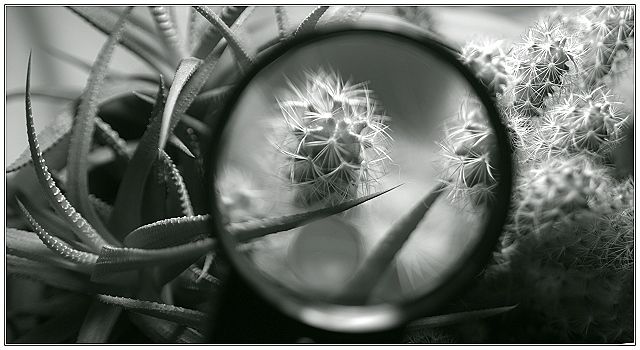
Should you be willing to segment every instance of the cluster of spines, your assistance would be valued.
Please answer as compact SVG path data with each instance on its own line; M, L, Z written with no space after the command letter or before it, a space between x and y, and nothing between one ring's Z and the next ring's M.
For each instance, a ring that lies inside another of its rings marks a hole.
M560 155L568 155L583 152L587 152L593 155L603 155L620 141L627 117L621 103L609 92L600 87L590 92L572 92L559 103L547 112L539 128L540 132L536 141L531 144L538 148L537 153L541 152L548 158Z
M562 23L555 21L542 21L530 28L522 43L514 47L514 55L519 60L515 72L515 83L513 87L513 101L516 111L526 117L533 117L542 115L546 99L561 89L573 64L578 60L579 48L574 38Z
M385 172L384 162L390 159L387 152L391 140L385 122L389 118L383 114L379 103L364 83L354 84L344 80L335 72L320 69L305 72L303 87L290 83L286 92L277 99L288 134L283 142L277 142L276 147L287 157L286 176L296 192L296 200L303 205L312 205L318 203L336 204L370 192L370 188Z
M588 9L580 19L580 36L585 44L584 53L584 61L582 65L582 74L585 85L591 87L602 85L604 77L615 75L619 69L617 67L630 55L630 45L635 33L635 11L634 6L595 6Z
M487 124L488 120L484 106L478 101L470 98L462 104L459 113L459 118L445 130L446 134L444 139L440 144L444 161L444 180L453 184L451 195L454 199L465 199L476 205L492 203L494 195L494 190L498 182L498 176L496 172L497 158L497 141L491 129Z
M479 42L473 41L466 44L462 50L462 59L465 64L470 67L477 77L485 86L490 95L495 97L499 94L504 94L505 87L510 83L511 77L509 70L510 65L512 65L510 57L506 53L502 46L504 41L496 40L487 40Z

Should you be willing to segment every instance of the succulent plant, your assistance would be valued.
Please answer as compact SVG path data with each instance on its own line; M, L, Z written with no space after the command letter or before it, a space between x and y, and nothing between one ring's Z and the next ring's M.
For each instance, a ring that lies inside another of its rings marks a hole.
M389 159L387 149L391 139L386 130L385 121L389 119L381 110L382 107L364 83L355 84L344 80L338 73L321 69L305 73L304 86L297 86L290 82L289 88L278 100L284 122L289 133L281 143L276 143L277 148L287 157L286 175L297 191L296 199L304 205L314 204L318 202L337 203L371 193L371 186L383 175L385 170L383 162Z
M633 230L630 218L634 212L634 174L618 175L611 155L624 139L630 113L611 90L617 80L613 66L633 55L633 6L597 6L572 14L555 13L540 21L526 32L522 43L516 43L507 50L498 48L501 41L468 43L462 59L478 72L478 76L494 95L504 122L508 127L515 152L516 178L511 214L499 248L479 284L462 299L465 307L519 303L517 308L496 320L479 323L480 341L521 342L585 342L606 343L629 342L633 339L633 318L629 310L632 302ZM446 135L461 135L469 132L465 123L446 130ZM456 181L463 195L469 195L473 184L463 179ZM465 332L452 330L459 341L477 341ZM455 137L449 137L449 142L455 145ZM510 58L500 59L505 51ZM457 159L460 168L465 163Z

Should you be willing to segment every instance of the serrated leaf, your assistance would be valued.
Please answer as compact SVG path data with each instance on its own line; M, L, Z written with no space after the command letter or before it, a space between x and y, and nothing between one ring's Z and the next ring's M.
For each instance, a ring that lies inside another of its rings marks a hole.
M68 242L72 242L73 244L77 244L77 236L66 226L64 221L53 212L49 208L46 204L42 203L39 205L34 203L26 196L19 195L16 199L19 197L22 203L31 214L41 225L46 231Z
M121 42L122 46L129 50L148 64L159 73L165 76L172 76L172 71L166 66L170 66L170 62L164 57L163 53L159 48L154 36L143 36L140 31L126 31L123 36ZM111 34L118 19L119 15L100 7L93 7L69 6L71 10L97 29L107 35Z
M164 149L167 139L184 111L180 113L174 113L174 109L179 96L186 83L203 61L195 58L186 58L181 60L172 83L162 116L162 125L160 130L159 145L159 149Z
M95 120L98 110L99 96L102 92L108 71L108 66L116 46L119 41L124 30L124 26L133 7L127 7L116 23L111 34L101 49L93 66L75 118L70 141L67 165L68 183L72 184L68 189L67 194L70 202L78 207L78 209L106 241L117 246L118 242L111 234L95 212L89 200L87 157L92 145L93 134L95 129Z
M121 307L106 304L98 300L94 300L89 307L81 326L79 332L76 343L106 343L122 311Z
M324 218L342 212L373 199L398 187L398 185L390 189L344 202L334 206L302 213L272 218L258 219L236 223L227 224L227 230L235 237L238 242L244 242L248 240L283 231L289 230L307 223Z
M111 126L100 118L96 116L95 120L96 132L96 136L99 136L107 146L113 150L116 156L116 159L125 164L129 161L131 157L125 140L121 138L117 132L111 128Z
M239 64L241 70L245 71L253 65L255 60L242 45L239 38L219 16L208 7L206 6L195 6L194 8L217 29L231 47Z
M169 178L167 183L169 202L173 203L177 202L179 209L180 216L185 216L189 217L194 215L194 211L190 201L188 192L183 179L179 172L166 152L162 151L161 154L161 160L165 168L165 170Z
M455 313L428 317L417 320L410 323L405 328L405 332L412 332L419 331L426 328L442 327L471 320L489 317L507 312L517 307L517 303L516 305L487 309Z
M358 305L366 303L369 295L395 257L398 252L424 217L437 198L442 194L447 185L443 183L438 183L435 187L406 213L395 222L392 225L385 235L369 253L338 295L336 299L343 303Z
M211 134L211 130L209 126L203 122L187 114L182 114L179 118L179 122L177 125L183 124L184 126L193 128L195 130L199 133L204 136L208 136ZM146 102L152 104L154 103L154 98L143 94L136 93L137 97ZM195 98L194 103L197 101L202 94L200 94ZM201 100L202 103L206 103L205 102Z
M152 119L147 129L139 141L138 145L134 154L129 162L121 181L116 197L110 221L108 222L108 226L118 239L122 239L130 232L141 225L142 221L142 215L141 215L143 196L146 181L154 162L157 158L160 129L162 122L159 114L164 106L165 89L163 81L161 79L152 113Z
M94 208L99 216L104 222L108 222L110 218L112 211L113 207L99 198L95 197L94 195L90 195L90 201L91 201Z
M93 249L97 251L103 246L107 244L103 237L94 230L91 226L75 209L67 200L60 190L55 184L42 156L39 146L33 121L30 92L31 55L28 64L25 101L28 139L31 155L40 187L45 195L46 199L60 217L64 219L67 224L73 231L79 239L87 244Z
M129 311L135 312L173 322L197 329L205 329L208 319L208 315L202 312L165 304L155 302L115 296L103 295L96 295L97 299L107 304L119 306Z
M194 51L193 49L192 56L200 58L205 57L210 53L213 48L217 46L222 38L222 35L216 27L211 25L205 31L201 36L198 45ZM246 6L223 6L220 17L223 23L230 28L233 24L247 8ZM200 12L196 10L195 13Z
M42 152L45 154L47 160L52 168L57 169L61 168L66 165L69 143L70 132L73 125L73 120L76 113L76 109L79 102L75 101L71 103L46 126L38 135ZM110 82L100 99L99 105L108 103L114 100L131 93L131 90L144 91L150 88L151 81L136 79L134 80L122 80L115 82ZM16 171L31 163L30 151L28 147L5 171L8 173Z
M211 224L209 215L198 215L198 216L167 219L143 226L133 231L125 237L124 242L127 247L154 249L164 248L178 245L193 240L193 238L201 235L206 236L210 235L211 231Z
M47 248L38 237L35 233L11 228L5 228L5 249L6 254L40 263L54 267L66 270L81 272L81 268L77 265L69 261L64 259Z
M53 160L48 157L48 161L52 161L60 167L59 163L66 164L66 152L68 149L69 140L68 136L71 129L76 108L75 105L69 106L54 118L53 122L48 125L44 129L38 136L42 152L47 152L51 150L55 147L60 150L58 153L61 160L64 158L63 162ZM32 162L30 150L28 147L23 153L6 168L5 172L10 173L20 169ZM62 154L64 151L64 157Z
M294 37L303 34L307 33L314 30L317 24L320 19L329 8L329 6L318 6L308 15L306 17L300 24L296 29L293 34Z
M97 260L97 255L90 253L77 250L62 240L46 232L32 216L19 199L18 203L24 214L40 239L49 249L63 258L84 268L89 272Z
M100 254L91 279L96 281L108 275L131 270L151 267L164 266L179 262L191 260L194 261L207 252L215 247L215 240L211 238L205 238L205 239L178 246L160 249L117 248L105 246Z

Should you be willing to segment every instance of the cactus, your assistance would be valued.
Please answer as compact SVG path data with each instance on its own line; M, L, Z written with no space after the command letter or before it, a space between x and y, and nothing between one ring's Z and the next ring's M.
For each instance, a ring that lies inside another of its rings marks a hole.
M634 37L635 28L634 24L635 18L635 8L631 6L594 6L587 11L577 20L581 22L580 37L586 44L585 55L586 59L582 66L582 75L586 86L595 87L601 85L604 78L613 78L622 71L621 65L630 59L631 51L631 41Z
M305 72L304 86L297 86L290 82L289 88L277 99L288 134L282 143L276 143L276 147L287 158L286 175L296 191L296 200L303 205L312 205L318 203L326 203L335 204L370 193L373 185L385 172L384 162L390 159L387 152L391 139L387 132L388 126L384 123L390 118L383 114L381 105L364 83L354 84L349 81L345 82L338 73L321 69Z
M577 15L556 13L539 22L526 32L524 43L516 43L508 50L496 50L502 44L498 41L467 44L463 58L493 95L510 134L515 153L516 185L509 222L504 230L499 248L479 283L462 301L464 308L488 304L520 302L520 306L492 325L485 323L484 328L497 327L483 336L502 342L583 342L606 343L629 342L633 340L633 317L630 309L633 293L633 253L634 180L632 176L616 177L616 170L611 162L611 152L622 142L629 115L623 104L610 90L618 72L614 67L634 54L632 49L634 7L590 7ZM457 135L468 133L468 126L459 124L445 130L449 144L455 144ZM469 195L473 184L463 179L457 181L458 192ZM451 168L452 151L443 160L445 168ZM507 82L503 89L494 89L496 82ZM505 51L511 59L499 59ZM464 162L457 160L454 164L461 168ZM512 76L502 78L505 72Z

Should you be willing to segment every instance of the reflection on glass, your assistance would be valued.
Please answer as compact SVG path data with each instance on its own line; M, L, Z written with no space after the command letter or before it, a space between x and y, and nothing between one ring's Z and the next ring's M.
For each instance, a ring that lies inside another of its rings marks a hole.
M485 222L498 176L495 172L496 143L483 106L475 99L468 84L458 72L424 49L392 38L358 33L321 40L289 52L268 66L255 76L238 100L225 131L225 141L217 177L221 206L229 223L242 223L303 213L356 201L364 196L386 192L350 209L279 232L249 237L238 236L235 250L273 283L299 294L346 304L370 304L407 301L430 292L446 281L484 233ZM425 204L434 201L427 212Z

